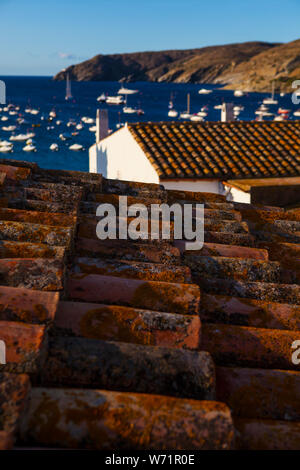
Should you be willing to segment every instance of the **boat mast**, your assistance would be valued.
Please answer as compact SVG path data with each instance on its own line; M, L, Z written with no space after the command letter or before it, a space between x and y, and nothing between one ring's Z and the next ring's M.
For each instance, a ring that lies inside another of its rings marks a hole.
M72 98L71 87L71 83L69 78L69 74L67 74L66 83L66 94L65 99L68 100Z
M190 114L190 93L188 93L187 96L187 113Z

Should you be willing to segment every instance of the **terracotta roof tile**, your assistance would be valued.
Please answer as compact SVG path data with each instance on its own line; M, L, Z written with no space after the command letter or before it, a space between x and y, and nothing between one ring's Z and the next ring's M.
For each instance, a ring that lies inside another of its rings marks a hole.
M18 430L21 415L24 410L28 395L29 395L30 385L29 377L25 374L15 374L0 372L0 450L10 450L13 446L16 434Z
M128 128L145 153L161 179L176 178L236 178L277 177L300 176L300 121L270 122L248 122L242 121L232 123L210 122L205 123L179 122L129 124Z
M159 185L103 179L100 175L43 169L32 163L2 160L0 207L0 340L6 343L6 364L0 364L0 449L12 448L17 437L17 447L115 449L159 449L299 448L300 422L298 401L299 366L291 361L291 343L299 338L300 278L300 217L297 211L227 202L223 196L181 191L166 191ZM190 174L198 168L202 175L240 174L265 175L283 171L297 171L299 142L290 123L236 123L195 125L180 123L174 126L169 124L135 126L137 137L158 155L164 148L167 156L156 164L167 174ZM117 207L119 195L128 195L128 203L205 203L205 245L199 252L185 252L186 240L98 240L95 233L97 204L110 201Z
M85 448L109 451L113 449L124 450L134 449L163 450L176 449L180 450L195 449L210 450L219 449L229 449L233 446L234 433L229 409L223 404L207 401L184 399L159 395L98 390L45 388L36 388L32 390L30 406L21 426L21 442L26 445L41 444L66 448ZM53 408L57 412L53 421ZM75 428L81 431L74 433Z
M138 344L169 347L193 349L197 350L200 346L201 334L201 322L198 315L181 315L173 313L159 312L115 305L108 305L96 303L63 301L58 304L57 312L55 316L55 326L57 329L57 333L72 335L89 338L127 342Z

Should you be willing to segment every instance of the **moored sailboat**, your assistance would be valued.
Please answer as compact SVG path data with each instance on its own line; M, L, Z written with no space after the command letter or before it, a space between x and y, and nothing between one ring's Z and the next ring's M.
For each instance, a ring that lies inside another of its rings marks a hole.
M272 93L271 97L268 97L263 100L263 103L266 104L270 105L274 105L278 104L278 101L274 98L275 90L275 84L276 83L272 82Z
M73 97L71 91L71 84L69 76L69 74L67 74L66 81L66 91L65 100L67 100L67 101L72 99Z

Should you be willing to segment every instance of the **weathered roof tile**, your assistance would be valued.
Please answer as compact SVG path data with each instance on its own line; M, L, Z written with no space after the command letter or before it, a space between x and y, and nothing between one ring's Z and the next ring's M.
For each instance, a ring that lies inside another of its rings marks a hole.
M55 315L59 299L59 294L56 292L49 292L33 290L30 289L9 287L0 286L0 320L19 321L27 323L47 323L54 320Z
M42 380L62 389L33 388L29 408L25 408L21 426L21 445L64 448L209 449L233 448L234 429L229 410L223 403L183 397L211 398L215 381L212 357L217 366L217 398L232 407L239 447L297 448L299 440L299 412L296 401L299 367L291 361L293 341L298 339L300 298L299 219L297 211L226 202L224 196L180 191L166 191L158 185L104 179L99 175L76 172L42 170L32 163L1 160L3 166L0 201L0 340L5 342L7 363L0 366L2 370L28 373L34 384ZM239 123L221 125L192 126L181 124L171 129L164 123L151 140L144 131L144 140L159 159L161 140L166 146L166 159L157 165L167 175L184 173L188 178L201 164L204 175L235 174L252 171L257 175L289 169L297 157L297 144L289 126ZM127 195L129 203L204 203L205 241L203 250L187 253L185 240L99 240L96 235L96 206L102 202L112 202L117 208L119 195ZM0 448L11 448L18 431L18 414L8 407L8 415L16 425L8 429L2 425L0 404ZM23 405L25 395L12 395L12 403ZM176 135L174 152L170 141L173 130ZM265 147L268 131L274 142ZM0 403L2 386L6 382L0 373ZM48 353L49 369L42 373ZM298 432L297 439L283 432ZM117 390L94 390L98 386ZM273 161L267 159L271 148ZM271 386L272 400L267 402ZM167 423L167 433L161 422Z
M299 145L300 137L300 128L299 121L271 122L211 122L200 123L186 122L171 122L159 123L147 122L127 125L129 130L146 155L161 179L176 178L242 178L286 176L298 176L300 167Z
M0 450L7 450L12 449L15 438L15 436L21 416L24 411L27 401L27 397L30 389L30 385L28 376L24 374L15 375L15 374L0 372Z
M167 348L155 346L81 338L63 337L50 338L49 353L47 360L47 367L43 369L41 381L44 385L53 386L85 387L130 392L149 393L187 398L204 399L215 399L215 374L214 365L210 355L205 352L190 351L179 348Z
M5 342L6 348L6 364L0 365L0 371L23 373L34 375L38 374L42 365L45 361L47 352L47 337L45 327L40 325L27 324L18 322L0 321L1 333L1 339Z
M92 274L70 274L67 287L70 298L83 301L116 304L160 311L170 311L182 314L194 314L198 312L200 295L199 289L196 285L171 283L154 281L147 281L109 276Z
M71 335L79 336L89 338L127 342L139 344L180 348L195 349L199 348L201 336L201 322L198 315L184 315L125 307L117 305L108 305L96 303L62 301L58 305L55 317L55 325L58 334Z
M32 390L29 410L22 422L21 431L21 442L29 444L38 444L71 448L85 448L107 450L115 449L126 450L167 450L171 449L184 450L200 450L229 449L233 446L234 432L229 409L225 405L211 401L202 401L147 394L138 394L97 390L79 390L37 388ZM74 433L75 428L81 431ZM55 409L55 419L52 418Z

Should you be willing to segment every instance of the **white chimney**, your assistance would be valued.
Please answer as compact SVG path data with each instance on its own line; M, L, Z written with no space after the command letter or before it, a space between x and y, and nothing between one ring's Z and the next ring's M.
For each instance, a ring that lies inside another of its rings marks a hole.
M234 116L233 103L224 103L222 104L221 115L221 121L223 122L234 121Z
M96 120L96 142L97 144L106 137L107 137L109 128L108 123L108 113L106 109L100 109L102 110L97 109Z

